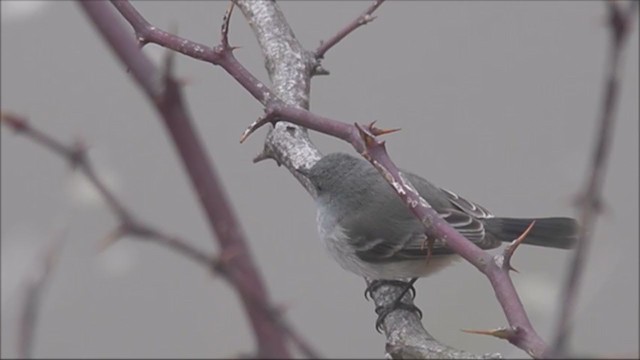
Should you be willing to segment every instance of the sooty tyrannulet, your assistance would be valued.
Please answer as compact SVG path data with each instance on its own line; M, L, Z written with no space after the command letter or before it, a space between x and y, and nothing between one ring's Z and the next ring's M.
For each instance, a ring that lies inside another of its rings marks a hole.
M304 172L317 191L317 219L318 231L329 252L343 268L371 280L396 280L412 278L424 277L450 263L456 256L441 240L435 239L430 260L426 261L429 249L425 244L426 237L424 228L376 169L366 160L342 153L333 153L323 157L310 169ZM528 219L522 218L496 217L483 207L465 199L450 191L438 187L423 178L406 171L402 171L424 199L453 227L462 235L483 249L497 248L502 242L515 240L535 219L535 224L523 243L555 248L571 248L577 238L577 223L574 219L562 217Z

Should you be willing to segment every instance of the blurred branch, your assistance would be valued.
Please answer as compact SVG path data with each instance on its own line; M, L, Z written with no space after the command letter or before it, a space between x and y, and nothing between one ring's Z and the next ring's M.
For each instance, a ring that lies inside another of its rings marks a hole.
M99 247L103 249L125 236L131 236L138 239L151 241L164 246L186 257L216 274L232 284L233 278L229 277L228 264L229 260L234 257L235 253L225 253L217 258L198 249L189 243L175 236L170 235L157 228L135 220L131 214L93 169L84 147L77 144L66 145L34 127L23 117L2 111L0 122L9 127L66 160L76 169L80 170L97 190L102 198L106 200L111 211L120 219L120 223L108 234L104 237ZM19 346L21 357L28 358L33 341L33 330L38 309L40 293L54 264L58 250L62 243L56 238L47 251L42 262L46 266L37 268L27 287L27 293L23 315L20 324L20 333ZM302 353L311 358L320 358L319 354L298 334L292 326L283 319L279 311L270 308L259 299L251 297L251 302L262 309L288 335L292 342L301 349Z
M32 358L35 336L35 332L42 295L45 288L48 284L62 248L64 242L66 238L66 231L62 231L54 236L33 265L33 268L25 282L23 307L19 318L18 329L18 357L25 359Z
M279 316L274 316L267 291L251 256L244 234L215 170L198 138L182 96L182 92L172 74L173 64L171 53L167 57L164 70L160 72L138 48L134 40L129 36L104 2L79 2L96 27L119 58L130 70L156 108L174 142L213 231L224 254L234 254L227 257L225 269L231 283L238 292L251 322L258 346L258 354L262 357L289 358L290 354L285 342L287 335L301 346L301 338L282 322ZM229 46L227 35L231 7L226 15L221 33L221 44L214 49L173 36L152 26L126 1L112 1L113 6L134 26L138 43L143 44L161 39L191 54L198 54L234 73L237 80L257 98L264 97L264 90L259 81L241 66L233 56L233 47Z
M271 303L265 286L252 258L242 229L224 190L214 167L199 139L184 101L180 86L173 76L173 64L172 57L168 55L163 70L158 69L148 57L141 52L135 40L127 31L106 2L80 1L78 3L117 56L129 69L134 78L149 98L161 119L177 150L200 203L206 215L211 229L222 251L222 256L229 254L225 268L232 284L238 293L251 322L258 348L258 354L262 357L290 358L285 333L274 321L272 315L264 310L273 306L255 306L255 299L264 304ZM156 33L127 1L114 1L113 5L126 17L141 26L136 31L138 41L144 43L148 41L146 36L150 33ZM231 53L231 49L220 46L212 55L216 57Z
M18 133L30 139L66 160L73 168L79 170L96 189L105 201L109 208L119 220L119 225L105 239L102 244L103 248L116 240L127 235L156 241L202 265L210 268L215 262L214 256L206 255L203 251L197 249L188 243L178 238L165 233L136 219L125 206L105 184L103 180L98 176L86 153L86 147L78 142L68 145L64 144L47 134L32 126L27 119L19 115L2 112L0 119L1 123L13 129Z
M597 218L602 206L602 190L604 181L606 165L610 152L616 108L618 98L621 67L621 56L635 18L638 14L638 0L633 0L626 4L626 9L617 1L610 0L606 2L608 13L610 40L605 85L600 112L599 127L593 149L591 164L585 184L584 189L579 197L580 209L580 225L579 239L563 289L560 312L556 326L551 355L561 357L567 354L567 345L571 330L571 317L576 306L578 288L584 271L584 266L592 241L592 236Z

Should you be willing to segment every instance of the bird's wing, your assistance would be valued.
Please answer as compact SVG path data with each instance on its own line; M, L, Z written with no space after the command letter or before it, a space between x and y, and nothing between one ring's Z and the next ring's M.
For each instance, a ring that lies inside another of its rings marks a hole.
M440 188L444 194L446 194L450 202L462 211L476 218L481 219L491 218L495 216L487 209L480 205L465 199L453 192L443 188Z
M394 218L395 224L386 223L379 225L393 226L394 228L403 227L407 229L407 236L401 239L388 239L392 235L383 228L359 237L351 237L352 243L358 257L364 261L373 262L392 262L425 258L429 251L429 245L422 226L400 201L399 203L403 208L396 209ZM486 233L482 220L493 216L488 210L481 206L465 199L450 191L436 187L421 177L407 172L406 174L421 196L425 198L436 212L462 235L483 249L499 247L500 242ZM445 255L454 253L439 239L435 239L431 247L431 255ZM407 216L397 216L398 212ZM359 234L363 234L362 230L357 232Z

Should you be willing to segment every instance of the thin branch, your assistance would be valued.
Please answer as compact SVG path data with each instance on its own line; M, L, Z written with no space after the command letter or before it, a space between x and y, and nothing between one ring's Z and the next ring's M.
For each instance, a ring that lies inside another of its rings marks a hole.
M25 359L32 358L35 336L35 332L42 295L45 288L48 284L60 254L63 245L66 238L66 231L63 231L59 234L54 235L50 242L42 252L40 257L37 258L32 270L25 282L24 298L22 310L19 318L18 329L18 357Z
M233 284L233 278L229 276L228 265L230 260L238 254L228 251L216 258L196 248L188 242L134 219L131 215L124 217L118 214L122 211L127 214L131 214L110 189L104 185L104 181L94 172L90 172L93 176L87 176L87 172L83 171L88 180L97 190L103 199L109 199L118 206L110 206L110 210L122 221L102 239L100 246L101 251L126 235L132 236L138 239L151 241L164 246L175 252L184 256ZM41 290L44 286L56 258L56 253L62 242L55 240L45 254L45 259L41 262L46 265L44 269L38 268L28 285L25 305L20 324L19 346L21 357L29 357L33 341L33 331L38 308ZM2 112L0 122L9 127L67 161L76 165L79 170L87 168L93 169L89 158L85 155L81 156L82 161L77 163L77 144L67 145L55 139L51 136L32 126L28 120L18 115ZM309 358L321 358L318 352L311 347L278 312L273 310L254 296L250 299L254 305L262 308L264 312L268 314L289 337L294 344Z
M19 115L2 112L0 118L1 123L13 129L22 135L30 139L35 143L43 146L73 165L75 169L81 172L96 189L100 195L106 202L109 208L120 221L115 230L109 233L102 242L102 249L120 238L128 235L141 238L151 239L173 250L186 256L196 262L210 268L216 259L212 256L207 254L180 238L169 235L156 228L141 222L131 215L127 208L105 184L95 171L86 153L86 148L75 143L67 145L31 125L27 119Z
M577 245L563 289L561 307L556 326L551 355L556 356L564 356L568 349L568 341L571 330L571 317L575 308L578 290L591 243L596 221L602 202L601 198L607 162L609 156L619 90L622 51L629 36L633 21L637 14L638 1L632 0L624 11L618 2L610 0L606 2L609 14L610 44L609 57L606 72L606 78L600 112L599 125L593 150L591 165L580 199L581 206L579 219L581 225Z
M514 329L518 329L516 337L508 340L512 343L535 357L541 357L547 346L534 329L526 313L508 273L488 252L484 251L460 234L443 219L436 212L405 178L401 177L399 171L386 152L384 142L377 139L374 133L382 130L374 130L372 125L365 127L357 124L351 125L331 119L316 115L304 109L296 108L275 101L268 104L265 112L272 120L283 119L347 141L364 157L373 164L424 226L428 237L447 239L447 246L460 255L487 276L503 309L509 324ZM258 126L267 122L259 121L251 125Z
M375 16L372 16L373 13L385 0L375 0L365 11L330 38L325 41L322 41L319 47L315 50L314 54L316 59L319 60L323 59L326 52L348 35L360 27L369 23L375 20Z
M237 255L232 258L226 268L233 284L239 295L251 323L260 356L265 357L290 358L290 354L286 343L286 335L264 308L273 308L266 288L249 250L245 236L213 165L202 145L187 110L180 87L174 79L169 65L162 74L154 65L152 61L139 50L135 41L127 32L106 2L92 2L78 1L82 8L120 60L128 67L156 109L173 141L202 207L207 216L210 227L221 248L223 253L230 251ZM150 26L128 1L112 1L113 5L133 26L139 40L154 41L154 36L167 37L167 33ZM229 65L228 59L233 59L231 48L219 46L212 51L203 47L194 46L190 48L193 54L202 54L206 51L213 61L217 60ZM257 80L246 71L243 77L249 91L261 97L263 93L257 86ZM267 306L255 306L256 299ZM186 48L188 44L176 45ZM177 40L174 35L170 40Z

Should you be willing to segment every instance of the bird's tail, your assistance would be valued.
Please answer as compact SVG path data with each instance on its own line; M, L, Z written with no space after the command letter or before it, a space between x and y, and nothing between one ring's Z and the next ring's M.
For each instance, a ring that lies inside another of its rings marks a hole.
M534 220L535 222L534 226L522 243L547 247L568 249L573 247L577 241L578 233L578 225L576 220L564 217L542 218L504 218L497 217L485 219L485 230L501 241L509 242L519 237Z

